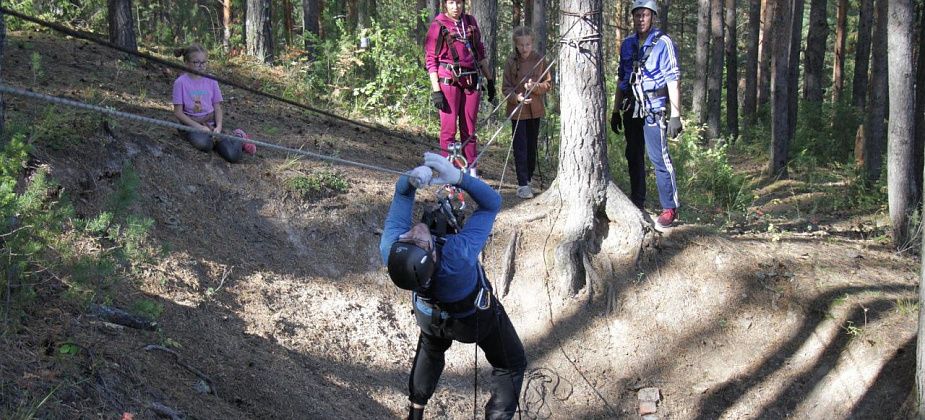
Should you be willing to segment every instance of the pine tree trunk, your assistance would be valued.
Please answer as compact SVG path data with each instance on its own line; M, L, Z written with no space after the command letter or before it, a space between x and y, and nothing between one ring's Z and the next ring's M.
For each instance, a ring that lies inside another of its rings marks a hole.
M706 119L707 129L706 133L709 140L718 139L721 135L720 125L721 115L721 101L724 59L725 49L724 45L723 10L723 0L711 0L710 11L710 31L711 35L710 56L710 67L707 84L707 115Z
M868 181L873 182L879 179L882 168L884 148L887 134L886 130L888 77L887 48L875 48L872 53L870 82L868 86L868 94L869 102L867 106L861 156L863 157L863 174ZM874 25L872 39L873 45L887 45L887 3L893 0L876 0L877 4L874 10Z
M604 84L602 39L582 43L580 49L565 44L558 50L561 76L561 145L559 151L559 166L555 183L544 195L545 201L560 208L556 213L555 267L560 280L560 290L571 296L584 292L594 293L602 291L602 287L595 288L595 280L605 281L614 278L613 268L615 264L626 263L631 267L640 254L644 241L651 237L651 232L645 230L641 214L623 194L610 182L605 125L606 102ZM560 37L581 38L598 33L602 20L602 0L560 0L560 10L571 12L559 16ZM573 15L594 12L583 19ZM579 23L573 26L577 18Z
M825 52L828 32L827 17L827 0L811 0L809 28L806 45L804 72L804 87L803 98L809 102L821 103L823 99Z
M310 59L315 57L315 43L314 39L320 39L320 35L319 31L321 10L318 0L302 0L303 16L303 29L304 47Z
M223 34L222 43L224 52L230 52L231 48L231 41L232 11L231 4L232 0L222 0L222 12Z
M663 0L660 5L659 18L660 25L659 28L664 32L669 34L670 26L669 14L672 1L670 0Z
M790 55L791 39L785 35L774 38L772 45L771 76L772 137L771 142L771 159L769 169L769 176L784 178L788 177L786 165L789 159L790 130L789 93ZM783 34L788 34L792 32L790 2L789 0L779 1L769 5L770 13L773 17L772 33Z
M773 3L777 0L762 0L761 32L759 42L758 72L757 101L757 107L765 106L770 101L770 87L772 83L771 66L773 45L776 38L773 34L774 10L776 9Z
M692 112L695 116L697 124L702 124L706 122L707 77L709 49L710 23L710 8L711 0L698 0L698 12L697 35L695 55L695 77L693 81L692 98L692 104L691 108Z
M370 7L370 2L374 0L357 0L357 27L358 31L362 30L369 27L371 22Z
M522 0L512 0L512 27L516 27L523 24L523 7Z
M0 80L4 80L3 61L5 50L6 33L5 16L1 11L0 14ZM5 102L3 96L0 94L0 137L5 136Z
M532 0L533 5L532 26L535 34L535 38L534 42L537 53L541 55L546 54L546 46L548 30L547 21L547 0Z
M793 0L792 4L791 19L791 40L789 70L790 72L788 94L788 109L789 115L788 119L790 126L790 139L795 138L797 122L799 100L798 89L799 91L800 52L800 48L802 44L802 32L804 12L804 0Z
M914 89L913 81L915 76L910 58L913 54L912 41L914 37L913 22L915 16L911 0L889 0L887 53L889 73L889 108L892 112L889 117L887 175L889 211L892 224L894 246L898 249L908 248L911 237L909 217L913 210L914 186L913 162L915 118Z
M868 87L868 71L870 63L871 47L871 28L873 19L873 4L874 0L860 0L860 6L857 38L855 64L853 80L852 103L856 108L859 114L863 114L863 112L866 107Z
M841 100L844 89L844 78L845 52L847 37L847 18L848 0L838 0L836 20L836 27L834 53L834 58L832 84L832 102L836 104Z
M107 0L109 36L109 41L119 46L133 51L137 51L137 44L135 35L134 22L132 11L131 0Z
M915 148L914 153L915 161L914 174L915 186L914 190L915 196L914 202L920 204L925 200L925 196L919 194L923 194L923 169L925 169L925 5L923 5L920 11L918 30L916 78L915 121Z
M345 27L347 31L352 33L358 26L358 6L357 4L359 0L345 0L344 4L346 8L346 23Z
M283 20L284 28L283 32L287 48L292 46L292 32L294 24L293 15L292 10L293 8L291 0L282 0L282 6L284 18Z
M524 25L530 26L533 21L534 5L534 0L523 0Z
M746 56L744 72L745 79L745 83L743 95L743 106L742 113L745 124L750 126L754 119L757 109L758 69L758 58L760 27L760 22L761 0L749 0L749 20L748 29L746 40Z
M726 34L725 45L726 77L727 83L726 87L727 109L727 130L734 141L739 136L738 103L738 89L739 85L737 49L736 6L736 0L725 0L725 24Z
M489 61L489 67L493 73L497 66L497 44L498 12L498 0L472 0L472 9L471 14L476 18L482 35L482 41L485 47L485 52Z
M265 63L269 63L273 61L274 53L274 45L271 27L271 0L247 0L246 23L246 40L247 54L255 57Z

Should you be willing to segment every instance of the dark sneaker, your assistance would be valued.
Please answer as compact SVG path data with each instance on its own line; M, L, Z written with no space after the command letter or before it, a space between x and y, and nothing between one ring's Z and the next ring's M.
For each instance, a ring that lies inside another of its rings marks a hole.
M672 226L675 221L677 217L677 209L664 209L658 217L656 221L656 226L663 228Z

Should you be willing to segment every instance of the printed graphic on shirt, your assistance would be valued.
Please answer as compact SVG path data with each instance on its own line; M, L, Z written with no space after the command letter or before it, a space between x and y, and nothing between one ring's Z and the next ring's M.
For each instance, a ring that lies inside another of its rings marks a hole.
M203 108L202 103L202 97L209 93L208 91L199 89L195 89L190 91L190 95L194 101L193 112L198 113L202 112Z

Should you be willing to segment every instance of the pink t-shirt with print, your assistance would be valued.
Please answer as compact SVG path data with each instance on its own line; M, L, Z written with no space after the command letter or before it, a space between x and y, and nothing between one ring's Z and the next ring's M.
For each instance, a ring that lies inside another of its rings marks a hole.
M206 116L214 111L214 104L224 101L223 100L222 94L217 82L212 79L204 77L191 78L188 74L184 73L177 78L173 85L172 104L179 105L183 105L183 110L185 114L195 118Z

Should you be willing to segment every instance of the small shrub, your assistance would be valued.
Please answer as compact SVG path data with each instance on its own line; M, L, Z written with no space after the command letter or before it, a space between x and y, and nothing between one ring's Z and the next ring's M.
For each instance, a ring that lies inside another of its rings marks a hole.
M150 299L139 299L132 304L131 311L136 314L155 320L159 318L164 310L163 304Z
M349 188L349 184L346 178L336 172L330 171L322 171L317 173L309 175L299 175L288 179L285 183L287 190L303 198L314 198L338 194L346 192Z

